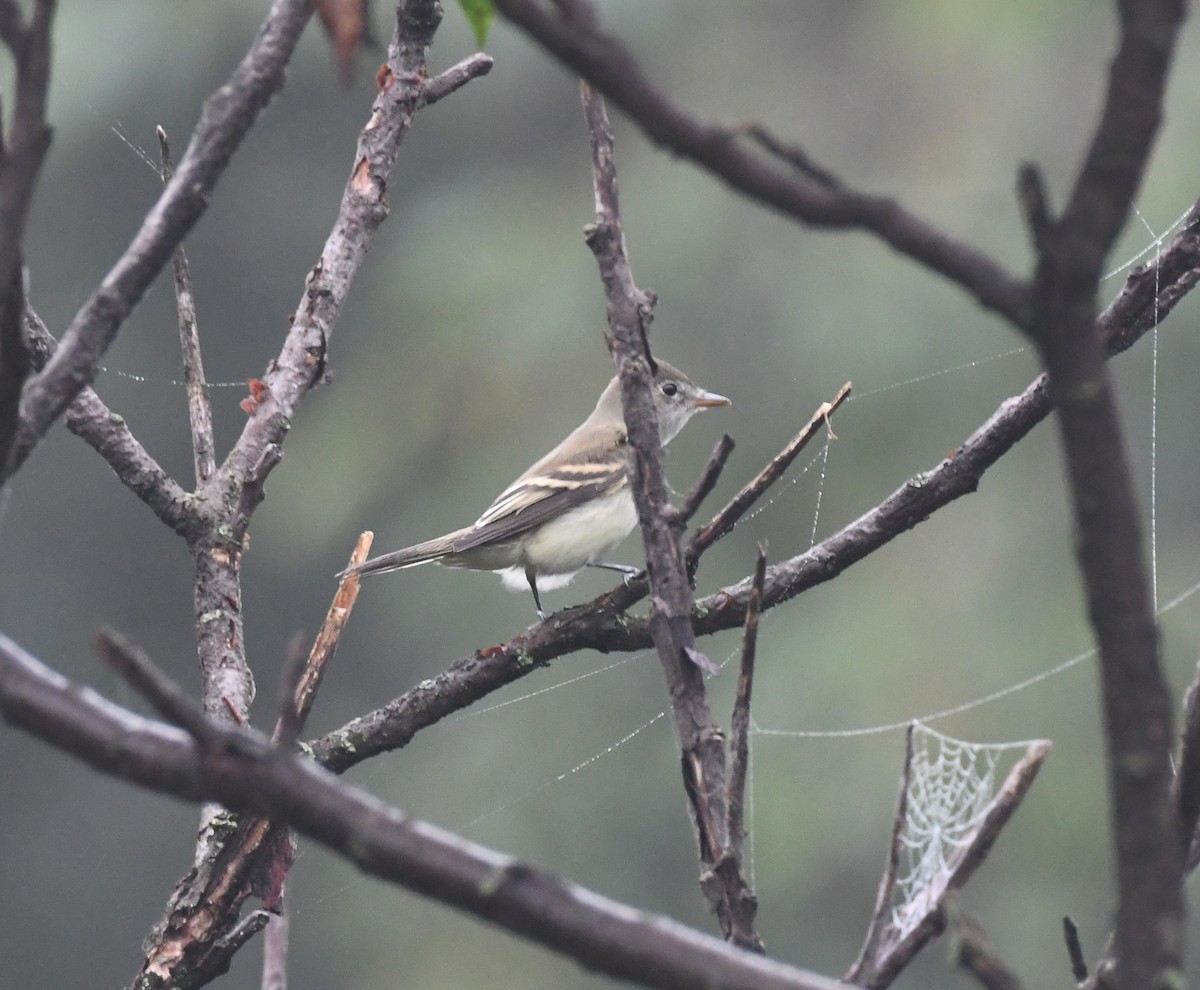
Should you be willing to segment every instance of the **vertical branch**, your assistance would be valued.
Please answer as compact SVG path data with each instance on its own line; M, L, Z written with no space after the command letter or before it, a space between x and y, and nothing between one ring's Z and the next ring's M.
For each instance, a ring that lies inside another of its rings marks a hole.
M15 101L11 127L0 145L0 467L7 461L20 425L20 395L33 367L23 333L25 303L21 244L36 181L52 135L45 119L50 67L50 33L55 7L54 0L38 0L28 26L15 0L5 0L0 6L0 39L10 51L16 64Z
M209 480L216 468L212 416L203 367L196 316L195 302L186 254L181 244L174 253L173 268L183 366L193 447L196 484L198 488ZM175 173L166 131L160 126L155 130L160 144L161 174L164 184L168 184Z
M1116 938L1119 986L1132 989L1171 984L1181 979L1182 906L1181 881L1183 860L1178 819L1170 798L1171 699L1162 668L1134 491L1112 382L1105 366L1102 342L1096 330L1096 293L1104 261L1130 212L1161 120L1166 78L1183 13L1183 0L1120 0L1121 38L1111 68L1104 110L1063 216L1053 219L1035 169L1028 167L1022 172L1022 190L1038 255L1027 328L1046 366L1051 397L1057 408L1073 505L1079 565L1099 655L1118 891Z
M730 760L727 821L728 844L712 873L719 883L705 887L712 890L714 906L728 939L737 945L761 953L766 949L755 927L758 904L757 898L745 875L743 849L745 830L744 806L749 759L750 712L758 628L766 568L766 547L760 544L745 621L738 682L731 721Z
M728 845L724 739L713 719L706 695L701 665L710 663L697 649L690 619L692 600L662 464L658 425L651 392L650 356L646 332L656 297L636 287L629 264L619 210L612 133L602 97L583 82L581 99L591 140L596 208L596 222L588 229L587 240L597 260L606 295L609 330L608 339L621 383L623 412L633 456L630 483L641 526L650 585L650 631L666 678L681 750L681 767L697 833L704 885Z
M743 845L745 833L744 804L749 758L750 709L756 653L757 636L766 566L766 547L759 544L752 586L747 608L741 655L739 677L731 721L728 825L729 847L739 863L743 860Z

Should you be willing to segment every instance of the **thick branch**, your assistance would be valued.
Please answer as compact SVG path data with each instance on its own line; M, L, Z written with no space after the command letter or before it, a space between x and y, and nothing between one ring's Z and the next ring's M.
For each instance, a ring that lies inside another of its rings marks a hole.
M365 872L467 912L605 974L665 990L693 990L696 986L733 990L838 990L837 981L741 951L663 917L648 915L561 880L541 870L470 843L435 826L409 818L298 757L270 746L263 736L245 729L214 728L216 743L205 751L184 731L142 718L64 680L0 635L0 713L9 722L106 773L189 801L212 800L236 810L286 823L357 864Z
M20 398L32 366L22 327L25 306L22 247L25 225L41 165L52 135L45 119L50 69L50 33L55 7L55 0L39 0L26 27L19 6L10 0L2 4L4 28L0 35L16 63L15 106L11 128L0 144L0 466L7 462L20 428Z
M1063 216L1037 232L1039 252L1028 331L1043 357L1059 417L1075 518L1080 567L1099 654L1117 872L1118 900L1116 934L1118 985L1133 988L1167 985L1180 979L1182 928L1182 842L1170 795L1171 699L1159 659L1157 633L1142 547L1137 502L1125 452L1116 403L1094 317L1095 296L1103 264L1135 198L1161 117L1167 72L1183 12L1182 0L1125 0L1119 4L1122 28L1102 118Z

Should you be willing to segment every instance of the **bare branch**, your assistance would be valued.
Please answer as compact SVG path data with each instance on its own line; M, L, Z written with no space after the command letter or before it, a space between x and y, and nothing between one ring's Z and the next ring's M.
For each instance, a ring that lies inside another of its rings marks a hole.
M22 328L25 305L22 245L25 226L40 168L52 136L45 118L50 69L50 33L55 7L54 0L37 0L28 27L24 23L19 6L7 2L0 13L0 37L11 53L16 66L15 108L9 133L0 138L0 465L5 464L18 439L20 428L20 398L32 367Z
M786 470L822 427L829 425L829 418L851 394L851 383L846 382L830 401L823 403L803 429L748 483L732 499L713 519L694 534L689 541L686 554L690 567L714 543L732 528L736 523Z
M192 801L211 800L233 809L287 823L361 867L365 872L464 911L576 961L591 970L663 990L688 990L700 986L733 990L839 990L839 982L738 949L668 919L639 912L531 866L465 841L431 824L415 820L329 775L308 761L272 746L258 732L214 726L214 745L205 751L192 737L172 727L141 718L65 680L36 661L6 637L0 636L0 713L10 723L74 755L104 773Z
M263 971L261 983L262 990L287 990L287 961L289 941L289 920L286 913L270 914L265 931L263 955Z
M673 512L673 519L680 524L687 524L715 486L735 445L734 440L727 434L723 434L715 446L704 469L694 485L683 498L680 504Z
M750 712L759 615L766 569L766 547L760 543L758 551L742 644L739 675L730 729L730 751L728 828L730 847L740 864L742 859L745 825L744 820L745 792L749 761L749 732L751 723Z
M1125 0L1120 4L1121 32L1101 119L1062 217L1047 224L1040 241L1027 331L1042 356L1058 415L1073 506L1080 567L1099 655L1117 874L1116 954L1119 986L1142 988L1175 980L1181 963L1183 916L1181 886L1183 852L1178 819L1170 795L1171 698L1162 668L1139 522L1139 511L1122 437L1119 413L1095 323L1095 298L1104 262L1131 210L1161 119L1166 79L1183 15L1183 0Z
M201 743L210 744L214 737L213 726L182 689L151 661L146 654L113 630L102 629L97 637L97 650L103 660L132 687L148 701L157 712L171 723L186 730Z
M470 56L451 67L429 81L423 90L417 103L418 108L433 105L461 88L474 79L487 75L494 66L494 60L485 53L479 52Z
M958 904L953 902L948 911L953 937L952 957L958 966L972 975L985 990L1023 990L1023 985L1018 977L998 954L987 939L981 924Z
M215 469L215 454L212 415L204 373L197 323L195 301L187 258L181 245L174 253L173 268L180 337L193 448L196 485L201 487L211 476ZM168 184L175 173L166 132L160 125L156 130L160 146L161 172L164 184Z
M908 813L908 795L911 784L914 753L914 731L917 723L910 723L906 731L905 754L896 809L883 873L878 887L875 905L863 944L856 959L844 977L847 982L874 988L876 976L875 967L879 944L891 919L893 899L899 868L903 839L903 832Z
M123 417L112 411L89 386L83 389L68 408L66 422L68 429L91 447L105 460L121 482L149 507L162 522L181 535L195 534L200 521L194 498L175 482L134 437ZM25 312L25 327L34 367L42 367L57 347L57 343L35 311L27 305Z
M681 766L693 813L702 866L711 869L727 846L725 759L722 735L716 727L705 694L703 670L707 660L696 648L690 621L692 596L671 515L668 488L662 465L661 444L653 397L646 325L655 299L635 286L628 259L618 203L613 138L603 99L583 82L582 97L592 148L596 219L588 234L588 243L596 257L605 291L610 332L608 338L621 386L623 414L633 455L629 481L641 526L651 592L649 626L667 684L681 750Z
M215 185L263 107L283 84L284 70L302 30L312 13L308 0L275 0L252 46L227 83L207 99L200 120L175 175L145 219L133 241L72 322L59 349L45 369L25 388L21 405L22 427L7 465L0 468L0 481L11 475L78 393L94 379L100 360L128 315L206 208Z
M426 53L441 19L441 6L433 0L409 0L397 10L397 27L389 46L387 61L376 77L378 89L369 120L360 132L349 177L333 227L325 243L320 258L311 270L283 346L259 385L245 427L208 488L216 495L252 477L259 488L271 466L262 459L271 446L281 447L298 403L324 376L326 349L346 295L375 234L388 215L387 190L395 160L419 102L428 74ZM249 513L242 513L235 522L235 532L248 523Z
M781 167L742 147L726 128L702 122L684 111L655 88L621 42L597 28L594 8L583 0L550 6L542 0L496 0L496 8L574 72L585 78L623 110L653 142L701 166L753 200L815 227L869 230L898 251L959 285L981 304L1023 326L1028 310L1024 285L981 251L950 237L906 211L891 198L853 191L828 176L816 183L797 173L789 160Z
M1081 984L1088 979L1088 968L1080 940L1078 929L1073 919L1069 916L1063 916L1063 923L1064 938L1072 970L1072 974L1077 984Z
M744 806L749 759L750 712L760 604L766 565L766 548L760 544L757 554L753 588L744 631L739 676L730 727L730 765L727 789L727 846L712 871L713 882L705 885L710 904L716 911L726 937L734 944L755 952L765 952L765 946L756 928L757 898L744 872L743 842L745 834Z

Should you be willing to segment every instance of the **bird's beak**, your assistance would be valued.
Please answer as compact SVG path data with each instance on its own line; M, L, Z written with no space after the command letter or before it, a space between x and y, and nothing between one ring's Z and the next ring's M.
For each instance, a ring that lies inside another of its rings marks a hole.
M726 397L716 393L701 390L692 400L692 405L698 409L703 408L725 406L731 404L731 400Z

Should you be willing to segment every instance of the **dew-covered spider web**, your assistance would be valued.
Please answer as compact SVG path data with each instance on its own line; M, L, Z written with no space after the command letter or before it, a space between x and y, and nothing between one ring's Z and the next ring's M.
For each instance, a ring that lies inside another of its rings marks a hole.
M1037 767L1029 765L1049 749L1044 740L991 744L969 743L943 734L915 721L909 732L909 746L889 865L876 915L881 927L877 943L883 948L906 939L932 912L937 911L946 892L963 884L994 836L994 830L1007 816Z

